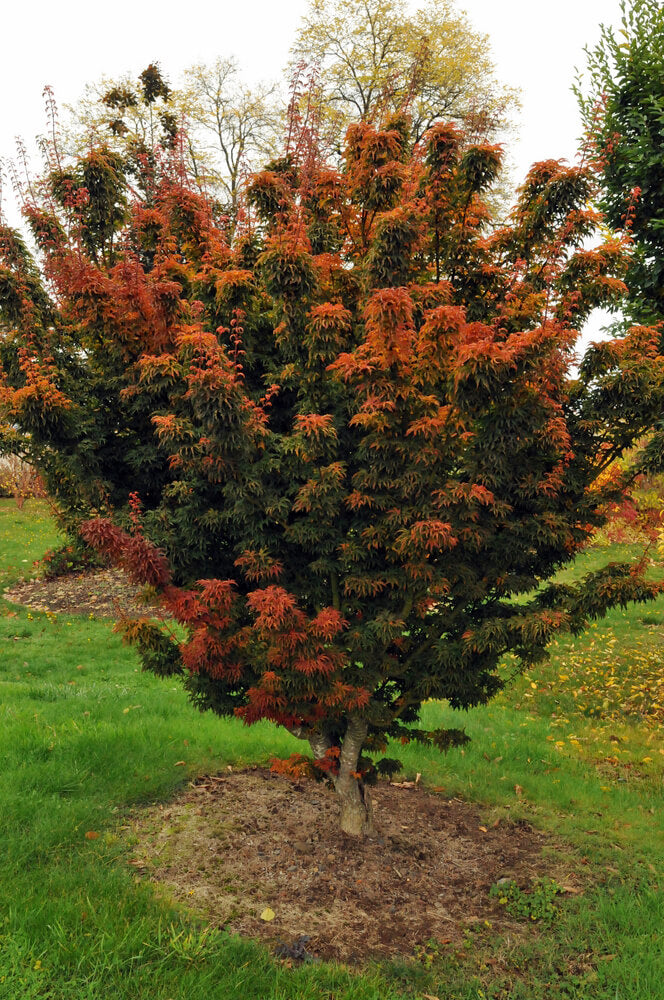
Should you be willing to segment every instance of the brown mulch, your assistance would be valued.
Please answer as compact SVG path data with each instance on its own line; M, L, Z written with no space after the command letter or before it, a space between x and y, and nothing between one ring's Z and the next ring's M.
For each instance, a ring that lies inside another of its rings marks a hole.
M38 611L105 618L114 618L153 615L158 611L153 607L147 607L140 597L141 589L129 581L121 570L115 568L81 572L58 577L52 580L31 580L22 582L4 591L3 596L7 601L24 605Z
M371 791L380 838L358 842L340 833L334 792L312 782L296 783L256 767L248 771L201 778L174 803L135 813L127 830L135 844L132 866L198 911L214 925L239 934L261 938L284 957L317 957L358 963L371 957L410 956L432 939L452 948L463 940L464 929L488 920L494 929L520 929L488 892L500 878L512 878L526 890L536 878L552 875L553 862L541 852L553 842L527 824L502 821L486 826L477 807L461 800L427 792L420 786L381 783Z

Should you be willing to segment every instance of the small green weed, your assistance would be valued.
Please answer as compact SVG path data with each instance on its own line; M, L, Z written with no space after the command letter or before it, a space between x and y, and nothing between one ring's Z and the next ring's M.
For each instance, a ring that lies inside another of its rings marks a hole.
M414 955L415 959L427 968L431 968L441 955L441 942L431 937L426 943L414 946Z
M197 964L203 961L220 946L221 932L215 928L210 926L190 929L176 927L172 922L167 927L164 936L160 926L157 940L162 944L162 935L165 939L163 942L165 947L185 963Z
M550 925L558 916L560 912L559 907L555 905L554 898L565 890L553 879L547 878L535 880L530 891L523 891L513 879L501 880L490 889L490 896L497 899L500 905L505 906L508 912L516 918L538 922L544 925Z

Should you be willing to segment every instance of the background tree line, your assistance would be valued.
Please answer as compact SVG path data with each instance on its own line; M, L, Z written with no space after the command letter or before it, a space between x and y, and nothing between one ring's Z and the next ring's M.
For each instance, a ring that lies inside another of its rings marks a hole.
M316 118L316 128L327 149L339 157L348 125L360 121L382 125L393 115L407 110L413 143L436 121L455 121L477 140L494 140L508 125L517 105L516 93L497 81L487 36L474 30L466 16L448 2L427 4L411 15L404 0L312 0L297 34L282 81L247 84L234 57L220 57L211 64L191 64L176 84L167 79L167 68L152 63L137 77L105 78L87 86L83 98L70 108L64 131L65 147L74 153L100 141L124 156L144 155L156 142L169 143L183 126L188 164L201 189L215 197L234 221L238 212L243 181L252 170L274 157L282 144L286 126L286 90L309 118Z

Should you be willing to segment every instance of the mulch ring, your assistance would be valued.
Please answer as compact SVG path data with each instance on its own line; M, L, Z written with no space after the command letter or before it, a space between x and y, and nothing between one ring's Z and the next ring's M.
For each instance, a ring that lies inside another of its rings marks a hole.
M372 790L377 827L383 832L379 839L356 842L339 831L336 795L324 786L305 781L298 783L255 767L247 771L200 778L176 801L133 812L127 830L135 849L130 863L140 872L204 915L213 925L241 935L263 939L280 957L334 959L353 963L375 958L413 955L432 940L453 949L461 943L468 928L490 920L493 932L510 930L517 934L534 931L514 921L488 892L500 878L512 878L526 891L536 879L553 874L554 861L541 853L554 842L525 823L498 822L485 827L478 807L458 799L426 792L420 785L381 783ZM574 883L564 888L577 894Z
M49 580L32 580L22 582L4 591L3 596L5 600L26 606L39 611L59 614L82 615L103 618L137 617L156 614L158 610L140 600L141 588L131 583L121 570L112 568L74 573Z

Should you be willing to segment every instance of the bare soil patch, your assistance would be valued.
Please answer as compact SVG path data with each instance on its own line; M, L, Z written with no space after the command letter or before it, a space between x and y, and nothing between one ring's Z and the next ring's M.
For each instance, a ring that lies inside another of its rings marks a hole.
M380 783L372 792L377 823L383 834L379 839L358 843L338 830L338 808L333 791L311 782L297 783L257 768L247 771L201 778L173 803L133 813L129 829L134 841L132 866L204 915L211 923L235 933L262 939L284 957L317 957L357 963L375 957L411 956L431 939L454 948L468 926L489 919L495 929L520 928L489 895L490 887L501 878L513 878L526 890L535 879L552 874L554 863L541 852L553 842L527 824L504 822L485 827L478 807L458 799L426 792L422 787Z
M153 607L147 607L140 597L141 588L131 583L121 570L112 568L93 571L87 571L58 577L52 580L38 580L24 581L6 590L3 595L6 600L27 606L35 610L52 612L57 614L90 615L101 618L112 618L153 615L158 611Z

